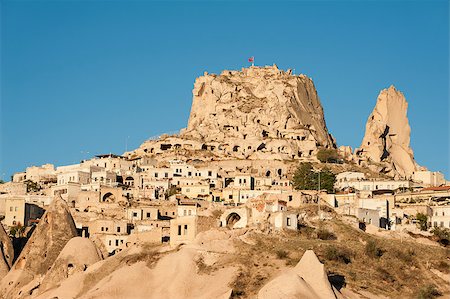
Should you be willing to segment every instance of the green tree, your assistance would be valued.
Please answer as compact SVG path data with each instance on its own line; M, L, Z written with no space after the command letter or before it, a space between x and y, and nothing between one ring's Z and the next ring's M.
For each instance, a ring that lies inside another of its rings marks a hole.
M438 227L436 227L431 231L439 243L440 243L445 246L448 246L450 243L450 229Z
M320 149L317 154L317 158L320 162L325 163L336 163L339 158L339 157L338 153L336 149Z
M418 225L420 229L420 230L425 231L428 229L428 216L425 214L421 213L417 213L416 218L417 222L418 220Z
M40 190L41 188L39 184L35 182L30 180L26 180L25 182L27 186L27 192L35 192Z
M327 190L327 192L333 192L335 180L335 176L330 170L325 168L319 171L314 170L311 163L308 162L304 163L300 163L294 174L292 183L294 188L298 190L319 190L319 177L320 179L320 190Z
M17 225L10 228L10 232L9 233L11 237L23 237L25 232L25 227L20 223L17 224Z
M6 182L0 179L0 184L4 184Z

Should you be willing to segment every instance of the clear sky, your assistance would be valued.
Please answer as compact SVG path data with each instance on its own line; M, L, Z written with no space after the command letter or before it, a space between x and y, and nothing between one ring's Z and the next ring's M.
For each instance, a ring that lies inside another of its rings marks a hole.
M60 165L75 163L92 155L112 152L120 154L139 145L150 137L185 127L189 116L194 79L205 71L217 73L224 69L239 69L248 65L247 58L255 55L256 66L276 64L283 69L292 68L313 78L324 108L328 128L340 145L359 146L365 131L365 123L375 104L379 91L393 84L404 93L409 104L409 119L412 130L411 141L417 162L433 170L443 171L450 180L449 158L449 2L445 0L403 1L266 1L160 2L146 1L37 1L1 0L1 141L0 176L7 180L13 172L24 170L28 166L49 163Z

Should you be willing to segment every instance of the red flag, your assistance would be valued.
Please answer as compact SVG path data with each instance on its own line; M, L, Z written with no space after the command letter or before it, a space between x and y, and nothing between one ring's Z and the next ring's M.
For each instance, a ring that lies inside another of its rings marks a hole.
M254 57L253 56L249 58L248 61L250 62L254 62Z

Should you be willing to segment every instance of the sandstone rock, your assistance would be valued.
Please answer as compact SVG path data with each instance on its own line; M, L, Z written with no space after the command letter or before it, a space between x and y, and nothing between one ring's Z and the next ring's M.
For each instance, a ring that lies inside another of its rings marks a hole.
M8 274L4 277L0 283L0 298L19 298L27 296L29 290L22 290L21 288L27 285L32 285L32 281L47 273L66 244L69 240L77 235L76 228L66 202L60 197L56 197L45 213L16 261Z
M245 68L240 71L223 71L220 75L206 74L196 79L193 91L193 99L190 116L187 128L182 130L180 135L171 137L163 136L157 140L150 140L141 146L141 150L135 154L149 153L156 154L166 151L181 150L200 150L212 152L221 157L229 157L251 159L277 159L314 158L318 147L335 147L335 143L326 126L324 118L323 109L312 80L304 75L296 75L280 70L275 66Z
M68 242L59 255L51 268L45 275L39 288L40 293L46 290L50 289L59 285L61 281L76 273L85 271L89 266L101 260L101 257L94 243L90 239L79 237L75 237Z
M258 299L294 298L317 299L321 299L338 298L338 297L328 280L324 266L318 259L312 250L307 250L297 265L292 269L287 270L265 285L258 293Z
M369 159L369 162L382 163L378 170L387 174L397 177L409 178L415 170L420 169L413 157L413 152L410 146L410 128L407 116L407 109L408 105L404 96L400 91L396 90L393 85L388 88L381 91L378 97L376 105L366 124L366 131L360 148L356 151L358 156Z
M4 229L3 225L0 222L0 281L7 274L12 264L14 256L14 251L12 243L9 237Z

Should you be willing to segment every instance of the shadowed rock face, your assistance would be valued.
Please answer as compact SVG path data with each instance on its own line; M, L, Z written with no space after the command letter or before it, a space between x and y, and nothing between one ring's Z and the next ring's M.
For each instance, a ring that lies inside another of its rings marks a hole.
M193 101L188 126L181 136L205 142L216 142L229 144L235 142L238 147L234 151L239 152L250 145L255 150L263 143L267 151L278 152L297 157L299 151L303 152L303 156L315 150L317 146L334 147L334 142L326 127L322 106L313 83L311 79L303 75L296 76L275 67L252 67L238 71L224 71L219 75L206 74L196 79L193 91Z
M361 146L358 151L360 157L366 158L373 162L386 164L384 172L399 177L410 177L414 171L418 170L419 168L414 159L413 152L410 146L410 128L407 116L407 109L408 105L404 96L400 91L396 90L393 85L387 89L382 90L378 97L376 105L366 124L366 131Z
M0 224L0 281L7 274L12 264L14 256L14 251L12 243L9 237L5 231L1 223Z
M56 197L43 216L29 240L8 274L2 280L0 284L0 298L18 298L26 296L28 291L27 287L23 289L22 288L40 276L45 274L53 264L63 248L69 240L77 235L75 225L66 203L61 197Z
M76 273L85 271L89 266L101 260L99 252L94 243L90 239L79 237L75 237L68 242L59 255L52 267L46 274L39 287L39 293L57 286L65 279Z

